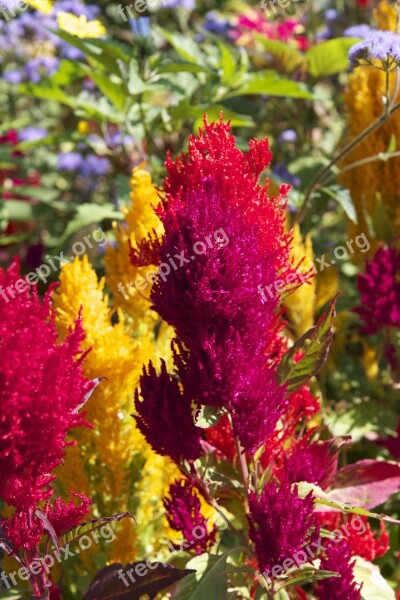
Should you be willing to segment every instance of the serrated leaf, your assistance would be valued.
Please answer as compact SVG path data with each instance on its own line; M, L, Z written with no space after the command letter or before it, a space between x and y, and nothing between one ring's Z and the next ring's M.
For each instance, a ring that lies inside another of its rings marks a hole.
M118 522L125 518L130 518L136 523L135 517L131 513L127 512L121 512L123 513L118 513L109 517L102 517L91 520L69 531L63 535L60 539L60 546L65 546L73 543L79 539L84 535L93 531L100 528L104 523Z
M300 338L294 344L283 357L278 369L279 383L282 385L286 385L289 392L295 391L308 382L310 378L316 375L324 364L332 341L333 331L333 322L335 315L335 310L336 296L330 304L328 309L320 318L315 326L313 327ZM299 361L295 362L294 357L300 351L303 355Z
M303 498L312 492L314 497L314 504L317 505L328 506L339 510L345 513L356 514L372 518L394 524L400 524L400 521L384 514L374 513L364 508L353 505L347 502L341 502L331 498L329 492L325 492L320 487L305 481L297 483L296 484L299 496Z

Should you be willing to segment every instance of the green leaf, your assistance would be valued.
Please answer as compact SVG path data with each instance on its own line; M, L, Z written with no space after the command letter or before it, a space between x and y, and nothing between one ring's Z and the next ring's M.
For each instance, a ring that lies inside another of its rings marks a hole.
M73 36L62 30L51 30L51 32L58 36L66 42L82 51L86 56L101 64L105 67L112 73L119 74L118 59L127 59L126 55L123 52L122 55L115 56L115 50L112 44L101 43L97 40L90 39L90 41Z
M333 331L333 322L335 315L335 310L336 296L331 302L327 311L320 318L315 326L314 326L300 338L294 344L283 357L278 369L279 379L279 383L282 385L286 384L289 392L295 391L308 382L310 378L316 375L324 364L332 341ZM299 350L304 356L297 362L294 361L294 357Z
M227 588L226 563L230 551L222 555L202 554L189 561L186 566L191 569L195 569L197 571L180 582L174 594L174 600L203 600L207 598L215 600L226 600Z
M256 32L255 32L254 36L267 52L273 56L277 60L278 64L285 72L289 74L306 62L303 54L297 50L280 41L269 39Z
M197 427L206 429L217 425L224 413L222 410L211 406L203 406L195 411L194 420L195 424Z
M335 436L341 436L351 434L353 442L359 441L369 434L377 435L380 437L386 437L391 435L395 435L395 429L397 418L395 411L387 405L377 404L376 402L368 401L352 406L341 412L336 409L331 413L324 416L324 422Z
M85 227L92 224L100 222L105 219L117 220L121 220L123 217L121 213L115 210L115 207L111 204L98 205L90 203L86 203L78 206L75 214L71 220L68 223L61 237L46 239L47 246L60 245L64 244L73 234Z
M308 563L297 569L291 572L288 576L287 581L282 584L282 588L288 587L294 585L300 585L300 586L320 580L333 577L341 577L338 573L331 571L320 570L312 565Z
M316 78L326 76L333 75L347 70L349 63L348 53L350 48L360 40L357 38L342 37L322 42L312 47L306 54L306 59L309 71L312 76Z
M396 596L394 590L389 585L382 575L380 571L379 567L364 559L356 555L354 568L353 570L355 579L357 583L362 583L361 596L362 600L395 600Z
M222 71L221 83L228 85L234 83L234 77L238 70L238 62L236 54L234 52L232 47L227 45L221 41L218 41L218 46L220 53L220 60L219 64ZM231 87L235 87L232 84Z
M182 60L183 61L175 61L167 63L158 68L157 71L159 73L169 73L186 72L199 73L216 74L207 67L186 61Z
M348 218L355 224L359 223L358 222L356 211L349 190L339 185L332 185L332 186L320 189L324 192L338 203L345 212Z
M85 66L85 71L98 87L101 92L112 102L118 111L122 111L124 107L127 96L127 89L121 80L118 81L115 76L110 76L110 74L101 70L89 60L90 66Z
M228 93L224 98L229 98L241 95L265 95L275 97L287 97L307 99L312 99L313 95L304 84L295 82L289 79L281 77L273 70L264 70L247 75L239 88Z
M80 538L88 533L98 529L106 523L114 522L118 522L125 518L133 519L136 524L136 521L132 514L128 512L121 512L123 513L118 513L109 517L102 517L95 519L93 519L69 531L62 536L59 541L61 547L71 544L80 539Z
M159 27L157 28L163 36L175 50L181 58L190 63L194 63L203 66L207 66L205 56L196 42L192 38L183 35L177 32L171 32Z
M400 521L389 516L388 515L375 513L363 508L352 505L347 502L340 502L330 497L329 492L325 492L319 487L314 484L303 481L296 484L299 496L303 498L307 496L312 491L314 499L314 504L319 504L323 506L326 506L337 509L343 512L343 513L356 514L372 518L394 524L400 524Z

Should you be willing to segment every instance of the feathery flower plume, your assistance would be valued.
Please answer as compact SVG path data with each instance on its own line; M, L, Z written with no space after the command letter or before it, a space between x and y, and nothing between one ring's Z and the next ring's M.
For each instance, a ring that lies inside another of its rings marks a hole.
M274 360L280 347L278 335L281 327L277 311L281 295L275 290L267 300L263 300L259 291L260 286L273 285L279 274L291 272L289 237L284 231L284 196L289 186L281 186L279 197L271 198L267 196L268 183L262 188L258 179L272 159L267 140L250 142L247 155L236 147L235 139L230 133L230 125L222 121L207 123L197 136L191 136L188 152L174 161L169 157L166 163L168 176L164 183L165 194L156 210L165 229L161 239L149 238L131 251L133 264L157 264L159 272L151 292L153 307L175 330L180 341L175 356L175 365L186 397L197 404L228 407L232 413L234 430L246 450L254 451L273 429L285 406L284 389L277 385ZM146 404L155 401L153 393L138 406L139 415Z
M373 334L386 327L400 328L400 253L394 245L388 248L381 246L377 251L373 259L367 262L365 268L365 274L359 274L357 283L361 296L361 305L355 309L365 323L362 332L368 334Z
M154 211L154 207L159 203L159 195L152 181L150 173L141 168L134 168L130 182L130 197L131 203L123 209L125 219L122 224L114 224L115 245L109 244L106 250L105 261L107 282L113 293L113 300L114 306L123 308L126 313L133 317L136 325L140 324L141 328L147 322L151 327L157 319L156 313L150 309L150 302L149 298L152 282L152 273L155 269L151 266L138 267L132 264L129 257L130 251L129 245L133 246L150 232L157 236L162 234L162 226Z
M188 548L200 554L209 550L216 540L216 529L214 524L210 529L207 525L207 521L201 512L201 503L198 494L190 481L182 479L176 481L170 486L169 493L169 497L164 499L164 506L167 512L167 518L171 528L182 533Z
M306 435L291 448L284 457L283 464L283 468L280 473L280 476L291 483L306 481L317 485L324 489L330 486L337 470L338 454L339 448L332 444L332 440L308 443Z
M312 543L318 539L319 527L316 515L313 511L313 497L311 491L304 499L298 496L297 485L292 490L290 484L284 481L279 488L274 482L269 482L265 486L263 491L258 498L254 493L250 493L249 502L250 514L248 518L249 524L249 536L255 545L259 568L263 572L271 570L274 565L281 564L284 559L293 557L304 545Z
M341 577L333 577L321 580L316 590L316 597L320 600L355 600L361 600L361 586L355 583L353 573L354 561L351 560L351 551L348 542L344 540L338 545L334 545L326 549L326 556L322 558L320 568L322 570L326 570L338 573Z
M137 426L153 449L162 456L168 456L178 463L181 459L194 460L200 455L201 451L200 441L201 437L201 429L194 425L191 406L190 402L182 391L178 380L168 374L165 362L162 361L160 374L158 374L150 361L148 370L144 369L140 381L140 395L147 400L141 402L138 390L136 390L135 401L135 406L137 413L136 420Z
M399 200L400 180L400 158L392 158L386 161L377 160L351 169L341 175L340 180L350 191L356 209L358 224L349 224L349 239L369 231L368 217L373 218L378 210L380 218L384 218L393 225L393 232L400 227L400 204ZM349 142L356 137L384 113L385 107L383 101L386 95L386 73L367 64L358 66L350 76L345 96ZM392 143L398 148L400 141L400 111L397 111L381 126L368 136L349 153L345 156L340 166L345 167L355 162L387 152ZM375 12L378 29L395 31L396 21L396 8L385 0L380 2ZM400 101L400 93L396 91L396 74L392 71L389 75L389 96L396 102ZM372 246L371 253L378 247L375 242Z
M101 376L107 378L97 388L85 406L88 418L94 426L90 436L84 428L73 433L78 445L69 448L67 466L58 473L61 484L67 489L78 480L81 490L95 499L93 507L97 514L111 514L127 510L133 500L133 494L138 496L149 493L152 499L146 499L146 507L135 495L137 526L129 519L122 520L121 533L113 544L106 545L110 561L129 562L134 560L139 550L141 524L154 524L155 547L163 537L169 539L170 529L162 523L162 499L164 490L177 475L177 470L170 467L167 460L155 455L138 429L132 426L132 421L129 415L132 408L132 393L138 383L142 363L154 357L155 348L148 336L131 336L125 315L118 309L118 323L113 322L113 311L104 292L104 280L98 281L96 273L86 256L62 267L59 286L53 296L56 313L56 326L62 338L66 335L76 313L81 310L82 325L85 332L84 348L89 349L84 366L85 374L91 379ZM97 492L101 480L103 492L100 499ZM142 513L144 509L146 513L146 519Z
M47 513L47 519L59 533L67 528L79 525L87 512L90 501L80 494L81 507L73 507L56 500L53 508L49 501L54 491L49 485L55 480L54 471L64 459L68 433L73 428L86 423L79 411L94 385L84 377L81 344L84 337L80 318L69 329L63 342L58 343L49 291L41 304L36 289L30 294L30 284L19 277L19 264L16 259L7 271L0 270L0 291L6 288L12 299L0 293L0 402L1 406L0 427L0 495L2 500L16 509L11 518L1 518L1 525L6 537L6 549L13 556L18 556L21 565L26 566L39 556L39 545L43 535L48 533L42 513ZM45 572L29 576L35 597L42 597L50 582Z

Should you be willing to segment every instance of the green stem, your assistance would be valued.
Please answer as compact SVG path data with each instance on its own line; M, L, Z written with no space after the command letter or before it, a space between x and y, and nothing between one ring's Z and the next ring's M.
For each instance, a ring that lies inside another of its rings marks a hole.
M349 143L315 176L310 185L306 194L298 215L296 221L300 223L303 219L307 208L307 205L315 190L319 183L330 170L337 163L370 135L383 124L384 124L389 117L400 108L400 101L390 108L386 115L386 109L382 115L357 136Z
M330 175L322 180L321 185L325 186L328 183L337 177L353 169L373 162L380 161L385 162L390 159L400 157L400 150L392 153L381 153L377 155L356 161L348 165L339 171Z

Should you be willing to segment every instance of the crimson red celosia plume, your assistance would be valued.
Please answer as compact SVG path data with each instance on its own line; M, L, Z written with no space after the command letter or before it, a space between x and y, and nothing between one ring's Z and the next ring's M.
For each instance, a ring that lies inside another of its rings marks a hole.
M273 285L278 275L291 270L289 238L284 232L285 206L284 196L289 186L282 186L278 198L268 197L268 187L260 185L259 178L272 159L267 140L250 142L248 154L238 149L229 124L219 122L205 123L204 129L190 138L188 152L175 160L168 158L166 165L168 176L164 182L165 196L156 210L164 228L162 239L152 242L147 240L131 252L132 262L171 266L167 277L164 266L153 286L151 296L153 307L163 319L175 328L181 351L175 355L175 366L187 398L196 404L228 407L232 415L234 432L246 451L254 451L274 428L285 407L284 389L278 385L276 377L276 362L280 325L278 310L280 297ZM272 288L268 300L262 299L259 287L268 285ZM146 398L142 391L143 401L138 408L139 416L145 405L152 402L152 397ZM170 260L175 260L176 268Z
M81 503L79 507L57 499L53 507L49 502L53 491L49 485L54 479L53 471L62 461L67 443L66 436L71 428L84 423L83 417L78 412L93 384L84 378L82 370L83 357L80 348L83 332L80 320L62 343L58 343L49 291L41 304L36 289L30 293L30 286L19 277L19 264L16 259L7 272L0 270L0 498L15 509L12 517L1 521L2 528L8 539L6 548L14 555L19 554L20 564L28 564L31 558L39 555L39 545L46 528L46 517L58 534L81 523L89 508L90 501L78 493ZM49 583L44 572L30 580L36 596L41 596Z
M82 416L77 412L92 384L83 377L81 361L75 359L79 354L83 333L80 321L64 342L58 344L49 295L40 303L37 293L30 294L28 285L23 293L16 293L13 300L10 295L0 296L0 401L1 408L0 421L0 491L3 500L21 510L49 497L50 493L48 486L53 478L52 472L61 462L66 444L66 435L71 428L83 423ZM14 285L20 277L18 263L14 262L7 272L0 272L0 284L3 289Z

